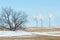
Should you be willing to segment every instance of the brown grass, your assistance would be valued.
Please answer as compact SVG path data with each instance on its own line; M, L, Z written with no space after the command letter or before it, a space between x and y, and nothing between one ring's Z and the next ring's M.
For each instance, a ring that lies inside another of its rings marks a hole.
M60 31L60 28L27 28L26 32L27 31L32 32L38 32L49 31Z
M39 36L27 37L1 37L0 40L60 40L60 37L56 36L58 37L52 36L47 36L39 35L41 36L37 35Z
M24 37L26 36L22 36L16 37L18 36L14 37L0 37L0 40L60 40L60 36L48 36L38 35L34 35L36 36ZM37 32L50 31L60 31L60 28L27 28L26 32L27 31L30 31L33 32L31 31L35 32L33 31Z

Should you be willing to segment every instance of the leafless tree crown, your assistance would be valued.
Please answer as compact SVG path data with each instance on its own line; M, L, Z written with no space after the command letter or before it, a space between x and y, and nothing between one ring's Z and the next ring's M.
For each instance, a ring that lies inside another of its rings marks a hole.
M11 30L16 30L17 27L21 28L22 29L23 29L22 25L27 21L26 19L27 15L23 12L17 12L10 8L2 8L2 10L0 20L0 26L4 28L9 28Z

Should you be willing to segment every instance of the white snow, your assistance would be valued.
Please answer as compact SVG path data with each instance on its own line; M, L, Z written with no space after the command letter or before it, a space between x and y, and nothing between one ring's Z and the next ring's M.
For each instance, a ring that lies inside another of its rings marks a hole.
M54 36L60 36L60 31L57 31L53 32L32 32L35 34L39 35L43 35Z
M27 35L33 35L31 33L23 31L0 31L0 37L11 36L16 36Z
M32 32L20 31L0 31L0 37L6 37L17 36L30 35L28 36L35 35L42 35L53 36L60 36L60 31L50 32Z

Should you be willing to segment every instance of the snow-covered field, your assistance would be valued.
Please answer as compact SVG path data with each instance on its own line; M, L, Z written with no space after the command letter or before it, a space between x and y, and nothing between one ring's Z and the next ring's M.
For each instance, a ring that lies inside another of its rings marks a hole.
M60 31L48 32L32 32L20 31L0 31L0 37L6 37L17 36L27 35L31 36L32 35L42 35L53 36L60 36Z
M60 36L60 31L55 31L57 32L32 32L37 35L42 35L53 36Z

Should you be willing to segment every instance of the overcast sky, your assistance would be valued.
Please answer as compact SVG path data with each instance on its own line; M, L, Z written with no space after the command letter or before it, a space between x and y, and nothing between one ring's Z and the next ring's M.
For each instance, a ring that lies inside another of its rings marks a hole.
M43 26L48 26L49 24L48 14L51 13L53 15L51 19L51 26L60 26L60 0L0 0L0 10L1 12L1 8L4 7L10 7L17 11L20 11L18 10L25 12L26 12L26 13L28 16L28 23L27 21L26 26L35 26L36 25L34 20L34 16L43 15L44 16L43 19ZM42 21L38 20L38 26L41 26L40 22Z

